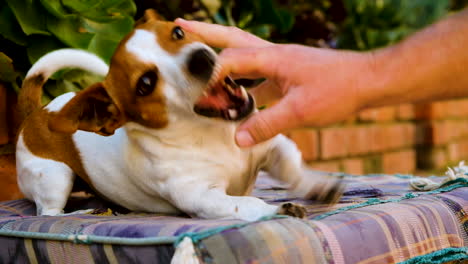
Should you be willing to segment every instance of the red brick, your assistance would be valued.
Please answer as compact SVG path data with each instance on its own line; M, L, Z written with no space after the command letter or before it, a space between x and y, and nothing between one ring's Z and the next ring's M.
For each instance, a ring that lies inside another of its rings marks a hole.
M410 120L414 120L415 118L415 112L414 105L410 104L404 104L397 106L397 116L398 120L404 120L402 121Z
M468 134L468 124L467 120L447 120L449 121L445 121L448 129L450 133L450 140L456 140L460 138L466 137Z
M423 123L418 123L413 127L415 128L414 135L415 145L421 145L426 144L426 136L427 124Z
M448 103L445 101L441 102L429 103L419 104L415 105L415 118L419 120L427 120L442 119L446 117L447 115Z
M377 154L373 155L367 156L363 158L364 174L375 173L381 173L382 171L382 155Z
M354 116L349 117L343 121L343 124L347 125L351 125L355 123L356 123L357 119L358 119L357 116L353 115Z
M358 126L350 127L346 130L347 143L346 148L348 154L353 155L360 155L370 153L372 150L372 127L367 125L362 126Z
M417 145L417 132L416 125L413 123L405 123L403 124L402 125L403 128L402 128L404 135L403 147L411 147Z
M315 162L307 164L310 165L308 166L315 170L331 172L339 172L340 170L340 163L337 161L326 161L322 162Z
M389 126L386 129L388 130L387 135L388 135L387 144L387 150L393 150L405 147L407 143L408 139L408 136L406 132L405 125L401 124L397 124Z
M468 117L468 99L463 99L461 100L457 100L443 101L431 103L427 103L415 105L414 110L415 118L419 120L438 120L450 118L464 118Z
M382 168L384 173L391 173L389 174L398 173L411 173L415 171L416 165L416 156L415 151L411 150L407 150L403 151L393 152L388 153L384 153L382 157Z
M446 104L446 113L445 117L448 118L464 118L468 117L468 101L467 99L463 99L461 100L457 100L447 101Z
M438 169L443 167L447 165L448 161L448 157L445 148L440 148L424 147L418 149L418 167L422 168L423 169Z
M327 159L346 156L347 154L348 136L347 129L343 127L333 127L331 128L327 128L320 130L320 151L321 151L320 155L322 159Z
M362 111L358 114L359 120L364 121L385 122L394 120L396 115L396 108L394 107L380 107L382 108L377 108L369 109Z
M372 150L375 152L379 152L397 149L407 146L412 145L411 137L413 136L410 135L411 131L409 127L405 124L394 124L390 125L375 126L373 129L372 138L373 138L372 145Z
M364 164L362 159L356 159L349 159L343 160L342 164L343 166L343 171L350 174L360 175L364 174Z
M448 157L449 161L453 162L457 162L463 160L468 159L468 140L464 140L456 141L456 142L449 144L447 149L448 153Z
M308 129L303 129L299 130L294 130L289 133L289 137L294 141L299 149L302 153L302 156L305 161L309 161L316 160L319 154L318 151L319 142L318 137L318 133L316 130Z
M435 122L429 123L424 125L424 142L425 144L436 145L442 145L448 143L452 137L452 131L448 122L444 121L437 121L439 122Z

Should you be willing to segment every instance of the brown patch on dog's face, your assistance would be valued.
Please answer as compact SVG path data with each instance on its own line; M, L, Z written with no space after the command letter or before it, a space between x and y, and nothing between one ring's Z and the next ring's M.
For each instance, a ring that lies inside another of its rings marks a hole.
M106 89L115 102L117 106L123 113L127 121L135 122L150 128L161 128L166 126L168 122L166 102L163 92L164 80L161 76L157 66L142 62L132 54L121 48L118 54L124 56L115 56L112 60L109 73L104 82Z
M117 106L125 116L127 121L131 121L150 128L161 128L168 125L168 103L165 93L177 94L182 83L188 83L187 79L191 76L186 70L186 62L182 61L177 67L178 73L171 72L167 73L168 69L176 64L176 56L185 45L201 39L192 34L186 34L180 27L173 23L154 19L152 15L144 14L143 23L138 23L135 28L120 44L117 48L114 56L111 61L109 72L104 82L107 91ZM145 50L145 56L139 57L127 49L127 43L134 38L138 30L143 30L155 36L140 44L139 50ZM165 52L168 56L164 57L151 54L156 50L147 47L152 45ZM170 88L166 78L172 78ZM165 89L172 89L172 91L165 91ZM153 59L147 59L153 55ZM191 87L183 87L184 90ZM166 71L165 76L162 71Z
M181 27L176 24L172 22L163 21L160 20L150 21L135 28L136 29L141 29L156 33L156 40L159 45L166 51L170 54L174 55L178 53L184 46L193 42L202 42L202 39L198 36L194 34L189 32L185 32Z

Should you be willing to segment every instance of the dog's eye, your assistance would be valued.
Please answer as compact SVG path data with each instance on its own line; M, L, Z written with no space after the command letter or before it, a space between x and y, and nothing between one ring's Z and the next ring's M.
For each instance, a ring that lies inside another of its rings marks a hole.
M172 34L172 38L175 40L179 40L183 39L185 35L184 32L180 26L177 26L173 29Z
M155 89L158 78L157 74L153 71L149 71L145 73L139 78L139 79L137 83L136 92L138 96L146 96L152 93Z

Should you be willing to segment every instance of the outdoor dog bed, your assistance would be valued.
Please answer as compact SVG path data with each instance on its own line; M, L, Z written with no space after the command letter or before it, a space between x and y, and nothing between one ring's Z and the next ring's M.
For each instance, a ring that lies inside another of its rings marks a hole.
M457 177L435 186L432 191L418 192L411 189L409 181L417 179L411 176L393 175L344 176L347 187L339 204L327 209L310 201L295 199L289 196L280 184L262 175L258 180L254 194L270 203L281 203L289 201L305 205L308 210L308 220L282 216L274 216L250 223L237 220L207 220L190 218L186 216L169 216L134 213L113 215L110 210L101 215L83 214L60 216L35 216L35 205L27 200L14 200L0 203L0 263L169 263L177 250L178 262L198 260L203 263L408 263L444 263L448 261L468 262L468 181L463 177ZM89 199L84 199L68 206L71 210L97 206ZM438 183L445 178L433 178ZM195 249L196 257L191 250Z

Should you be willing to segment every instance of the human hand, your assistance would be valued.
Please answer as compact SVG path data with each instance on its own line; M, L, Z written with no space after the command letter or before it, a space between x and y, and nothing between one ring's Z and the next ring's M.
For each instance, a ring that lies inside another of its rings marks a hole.
M264 82L250 91L260 105L267 104L280 98L277 103L253 115L238 127L236 135L237 144L242 147L251 146L266 140L280 133L293 128L308 126L322 126L331 124L342 120L357 112L364 104L360 99L360 90L362 86L369 85L372 73L372 53L363 53L320 49L298 45L284 45L271 43L234 27L229 27L179 19L175 21L186 30L197 34L210 46L225 48L220 54L218 62L220 73L213 77L221 79L230 74L235 77L250 78L267 78Z

